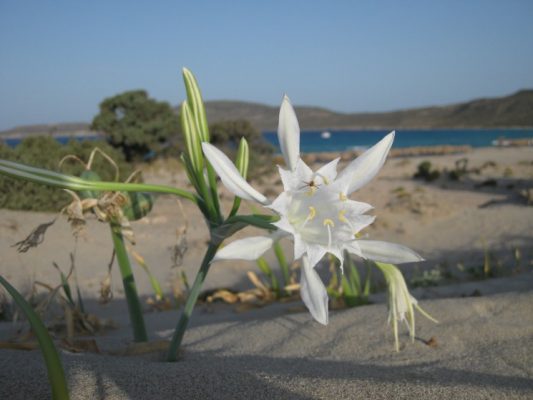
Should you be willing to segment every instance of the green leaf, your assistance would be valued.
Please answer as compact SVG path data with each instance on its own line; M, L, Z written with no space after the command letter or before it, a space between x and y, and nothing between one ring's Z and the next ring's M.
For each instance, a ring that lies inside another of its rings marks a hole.
M52 392L52 398L55 400L69 399L68 388L62 364L55 346L46 328L40 318L17 290L6 280L0 275L0 282L12 297L16 303L21 309L30 323L39 343L45 362L47 368L48 376Z
M260 228L274 231L278 229L276 226L272 225L272 222L276 222L279 220L279 216L263 215L259 215L239 215L231 217L226 220L226 223L241 222Z
M0 173L15 178L30 181L55 187L77 191L89 190L104 191L148 192L168 194L173 194L188 199L197 204L198 199L193 193L180 189L167 186L137 183L128 183L97 181L92 181L65 174L29 166L0 159Z

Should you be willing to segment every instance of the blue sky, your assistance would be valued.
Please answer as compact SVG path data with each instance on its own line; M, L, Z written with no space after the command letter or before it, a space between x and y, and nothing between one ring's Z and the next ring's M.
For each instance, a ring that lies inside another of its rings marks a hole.
M533 0L463 1L227 1L50 1L0 0L0 130L21 124L90 121L97 112L100 100L126 90L144 88L155 98L177 104L185 97L180 75L181 67L187 66L196 74L206 99L235 99L277 105L286 92L297 105L316 105L339 111L379 111L456 102L479 97L507 95L521 88L533 88Z

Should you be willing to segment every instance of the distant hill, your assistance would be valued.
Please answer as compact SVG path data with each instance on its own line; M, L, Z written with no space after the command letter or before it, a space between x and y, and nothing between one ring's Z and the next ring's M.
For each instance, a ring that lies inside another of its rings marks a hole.
M505 97L479 99L457 104L375 113L341 113L318 107L295 107L302 129L354 129L433 128L488 128L533 127L533 89L527 89ZM277 128L279 108L246 101L206 101L206 113L210 123L226 120L247 119L260 130L273 130ZM43 134L66 135L76 133L81 134L89 132L89 123L60 123L52 125L40 125L22 126L0 132L0 135L36 135Z
M317 107L295 107L300 125L304 129L331 129L394 128L472 128L511 127L533 127L533 90L523 90L509 96L497 98L480 99L458 104L376 113L340 113ZM208 101L206 105L206 112L210 122L240 118L245 118L249 120L258 128L264 130L276 130L279 108L253 103L233 101Z

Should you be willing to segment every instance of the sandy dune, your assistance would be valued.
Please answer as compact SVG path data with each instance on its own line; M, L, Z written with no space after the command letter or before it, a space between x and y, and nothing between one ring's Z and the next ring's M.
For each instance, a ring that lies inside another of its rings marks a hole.
M56 285L59 278L51 263L55 261L66 271L70 265L69 253L75 250L78 281L93 313L113 319L120 328L97 338L100 349L106 354L75 354L61 351L74 399L113 398L287 398L296 399L329 398L349 399L354 398L533 398L533 274L533 210L519 193L533 186L533 148L507 149L477 149L465 155L391 158L376 180L356 194L358 199L375 205L376 223L365 232L371 238L405 244L421 253L428 260L422 264L401 267L410 280L423 270L440 270L466 282L447 281L448 285L416 289L412 292L441 323L436 325L420 316L417 321L417 341L410 343L406 334L401 337L402 350L395 354L382 292L371 297L378 304L333 312L328 328L315 323L299 302L278 304L238 314L231 305L200 306L194 316L191 330L187 331L182 361L171 365L162 362L159 351L142 356L118 357L104 352L125 347L131 339L117 270L113 277L115 301L104 307L95 301L111 255L108 227L91 220L85 236L76 244L63 218L48 230L44 244L21 255L11 246L39 224L54 219L54 214L28 213L0 210L0 272L20 290L29 291L35 279ZM200 214L185 202L183 215L172 198L160 198L149 217L133 225L137 239L136 251L142 254L168 294L181 268L193 279L208 238ZM0 350L0 398L46 398L49 394L41 353ZM420 161L429 160L437 167L452 170L457 159L468 157L469 168L480 167L488 161L495 163L457 183L444 179L430 184L411 179ZM258 269L251 262L224 262L213 265L204 288L251 288L245 272ZM146 313L151 339L168 339L178 316L178 311ZM188 250L181 267L171 268L172 247L177 243L176 230L183 227L186 214ZM184 185L183 173L151 170L144 175L147 182ZM493 271L507 278L472 281L467 269L481 266L488 253ZM279 178L275 174L253 184L271 193L279 193ZM151 295L150 283L140 268L134 271L142 296ZM13 336L17 325L0 323L0 340ZM424 343L434 336L436 348ZM327 276L325 264L318 269ZM520 260L516 261L516 248L520 253Z

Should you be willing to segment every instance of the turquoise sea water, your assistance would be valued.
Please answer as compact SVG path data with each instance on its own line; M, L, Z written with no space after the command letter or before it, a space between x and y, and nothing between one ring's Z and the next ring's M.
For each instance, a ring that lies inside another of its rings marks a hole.
M447 130L397 130L393 147L400 148L419 146L454 145L469 145L473 147L485 147L492 146L493 141L503 137L507 139L533 138L533 129L496 129L492 130L486 129L465 129ZM369 130L341 131L331 130L329 139L323 138L322 131L302 131L301 138L301 152L337 152L355 149L360 150L370 147L386 135L389 130ZM263 132L264 138L279 149L279 145L276 132ZM4 139L9 146L15 146L22 140L18 139ZM100 138L97 136L76 137L77 140L94 140ZM64 144L71 138L66 136L57 136L57 140Z
M76 140L80 141L87 140L100 140L103 138L100 136L95 135L91 135L89 136L55 136L55 139L62 144L67 144L69 140ZM5 142L8 146L13 147L17 146L22 140L21 138L10 138L2 139L0 136L0 142Z
M533 129L514 129L500 130L476 129L446 130L397 130L393 147L400 148L419 146L458 145L469 145L473 147L485 147L492 146L492 142L502 137L509 139L533 138ZM390 131L384 130L372 130L340 131L330 130L330 138L322 138L322 131L302 131L301 138L301 152L337 152L355 149L359 150L370 147L386 135ZM264 132L264 138L279 149L279 145L276 132Z

